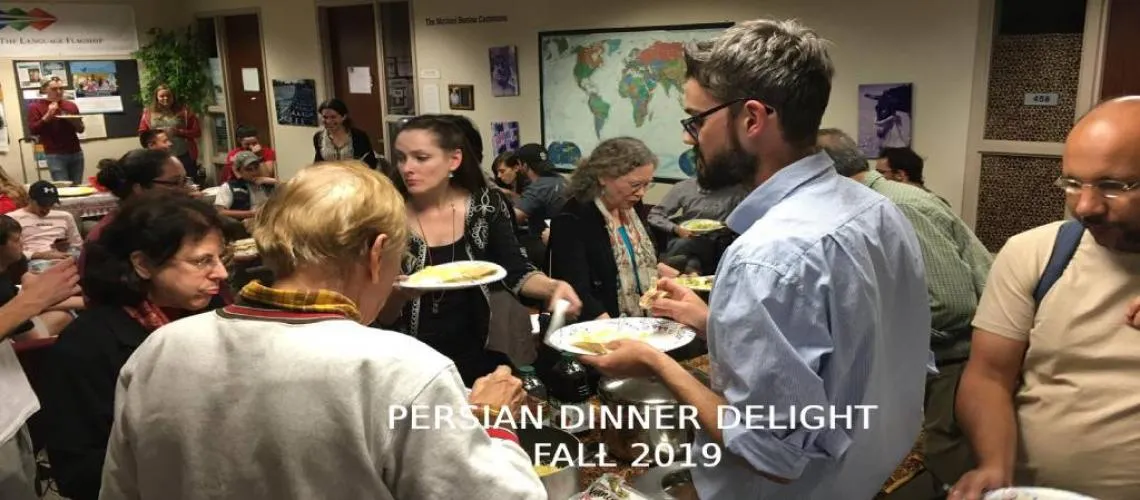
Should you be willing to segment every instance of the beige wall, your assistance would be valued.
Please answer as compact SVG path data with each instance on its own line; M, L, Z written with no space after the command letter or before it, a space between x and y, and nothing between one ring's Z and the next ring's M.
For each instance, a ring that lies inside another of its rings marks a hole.
M23 136L23 114L17 96L19 91L13 66L13 59L0 52L0 86L4 93L4 114L9 123L8 131L11 148L9 152L0 154L0 165L8 174L16 179L22 179L21 170L26 168L27 179L36 180L36 172L30 147L24 146L25 166L21 165L20 155L16 141ZM179 2L171 2L160 5L156 1L136 0L93 0L89 1L55 1L54 4L78 3L127 4L134 6L135 22L141 43L145 43L146 31L153 27L173 28L185 26L190 20L188 12ZM138 139L133 138L98 139L83 142L87 176L94 175L98 161L104 158L117 158L131 149L138 147ZM77 57L71 59L129 58L129 54L104 54L99 56ZM42 174L45 179L51 178L45 169Z
M834 42L832 53L837 68L830 105L824 119L825 126L839 127L854 135L856 131L857 85L864 83L914 82L915 86L914 148L927 159L927 185L961 208L979 7L978 0L864 0L819 0L808 2L793 0L707 0L700 2L677 0L577 0L571 4L554 0L511 1L507 0L484 0L460 3L453 0L413 0L417 69L439 69L441 89L450 83L475 84L475 111L465 112L483 131L489 128L491 121L518 120L523 143L540 141L540 118L537 31L698 23L742 20L760 17L797 18ZM491 97L487 48L500 45L518 46L522 94L517 97ZM509 22L496 24L425 26L425 17L508 15ZM668 188L660 185L647 197L656 202Z

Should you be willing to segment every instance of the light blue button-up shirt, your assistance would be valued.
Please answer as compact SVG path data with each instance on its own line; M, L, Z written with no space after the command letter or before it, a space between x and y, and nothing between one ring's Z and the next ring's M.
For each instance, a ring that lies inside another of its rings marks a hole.
M746 410L752 409L751 429L741 425L723 429L725 458L716 467L699 467L692 472L701 499L871 500L915 443L922 421L930 319L921 250L915 232L899 210L883 196L835 172L830 157L820 152L784 168L755 190L730 215L726 223L740 235L721 260L710 300L708 336L712 385L747 422ZM793 419L807 426L819 415L846 415L850 406L850 423L839 418L820 429L797 428ZM762 477L756 470L795 481L783 486ZM721 411L726 425L738 420L733 411ZM826 408L800 414L810 404ZM706 435L698 434L698 446L710 442ZM861 410L854 405L874 405L873 409Z

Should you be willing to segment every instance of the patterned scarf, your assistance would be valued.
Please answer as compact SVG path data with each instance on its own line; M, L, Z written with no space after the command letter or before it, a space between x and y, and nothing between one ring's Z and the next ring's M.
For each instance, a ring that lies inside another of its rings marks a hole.
M341 314L354 321L360 322L361 317L358 307L352 300L337 292L329 290L285 290L267 287L253 280L240 291L240 297L246 300L292 311Z
M639 304L641 295L654 286L658 278L656 252L651 239L633 209L626 209L621 212L620 220L614 217L599 198L595 198L595 205L604 217L618 271L619 284L618 297L619 311L626 316L643 316L645 313ZM628 247L621 234L623 228L629 239L633 250L632 258Z
M142 303L134 307L124 305L124 309L130 317L139 323L145 329L150 333L167 324L171 321L168 316L161 308L146 300L145 299Z

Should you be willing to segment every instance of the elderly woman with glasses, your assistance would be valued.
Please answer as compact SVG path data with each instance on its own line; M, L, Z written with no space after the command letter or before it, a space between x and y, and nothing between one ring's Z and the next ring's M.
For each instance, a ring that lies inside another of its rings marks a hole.
M112 422L115 382L124 363L150 334L169 322L207 308L228 275L221 258L226 247L222 234L222 220L212 206L188 197L154 194L132 196L97 241L87 243L89 260L80 281L84 291L97 305L80 312L75 320L62 331L51 352L52 366L40 398L49 426L47 448L60 493L69 498L87 499L98 498L104 456Z
M549 247L552 277L565 280L571 284L582 301L581 319L597 319L625 316L643 316L647 313L639 305L640 297L654 286L659 276L672 277L678 274L676 270L658 262L654 244L639 213L642 199L652 182L658 159L643 142L628 136L604 140L576 168L567 189L568 199L561 212L552 220Z
M468 498L539 499L547 496L527 457L510 430L480 427L469 406L486 407L485 413L516 408L526 395L505 367L477 381L468 396L453 362L409 335L369 327L392 292L409 236L403 199L387 177L354 160L311 166L280 187L256 216L253 234L263 261L278 277L271 287L254 281L242 290L238 304L169 325L153 334L123 368L119 381L115 422L108 447L102 498L177 499L228 497L245 499Z

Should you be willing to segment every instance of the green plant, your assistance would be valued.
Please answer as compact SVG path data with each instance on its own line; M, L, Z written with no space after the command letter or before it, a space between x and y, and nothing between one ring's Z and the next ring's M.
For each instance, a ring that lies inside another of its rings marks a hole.
M169 87L178 101L196 112L201 113L212 101L212 83L209 75L208 58L199 40L189 27L181 31L171 31L155 28L148 30L152 40L131 55L144 66L143 83L139 98L144 105L151 105L158 86L164 84Z

